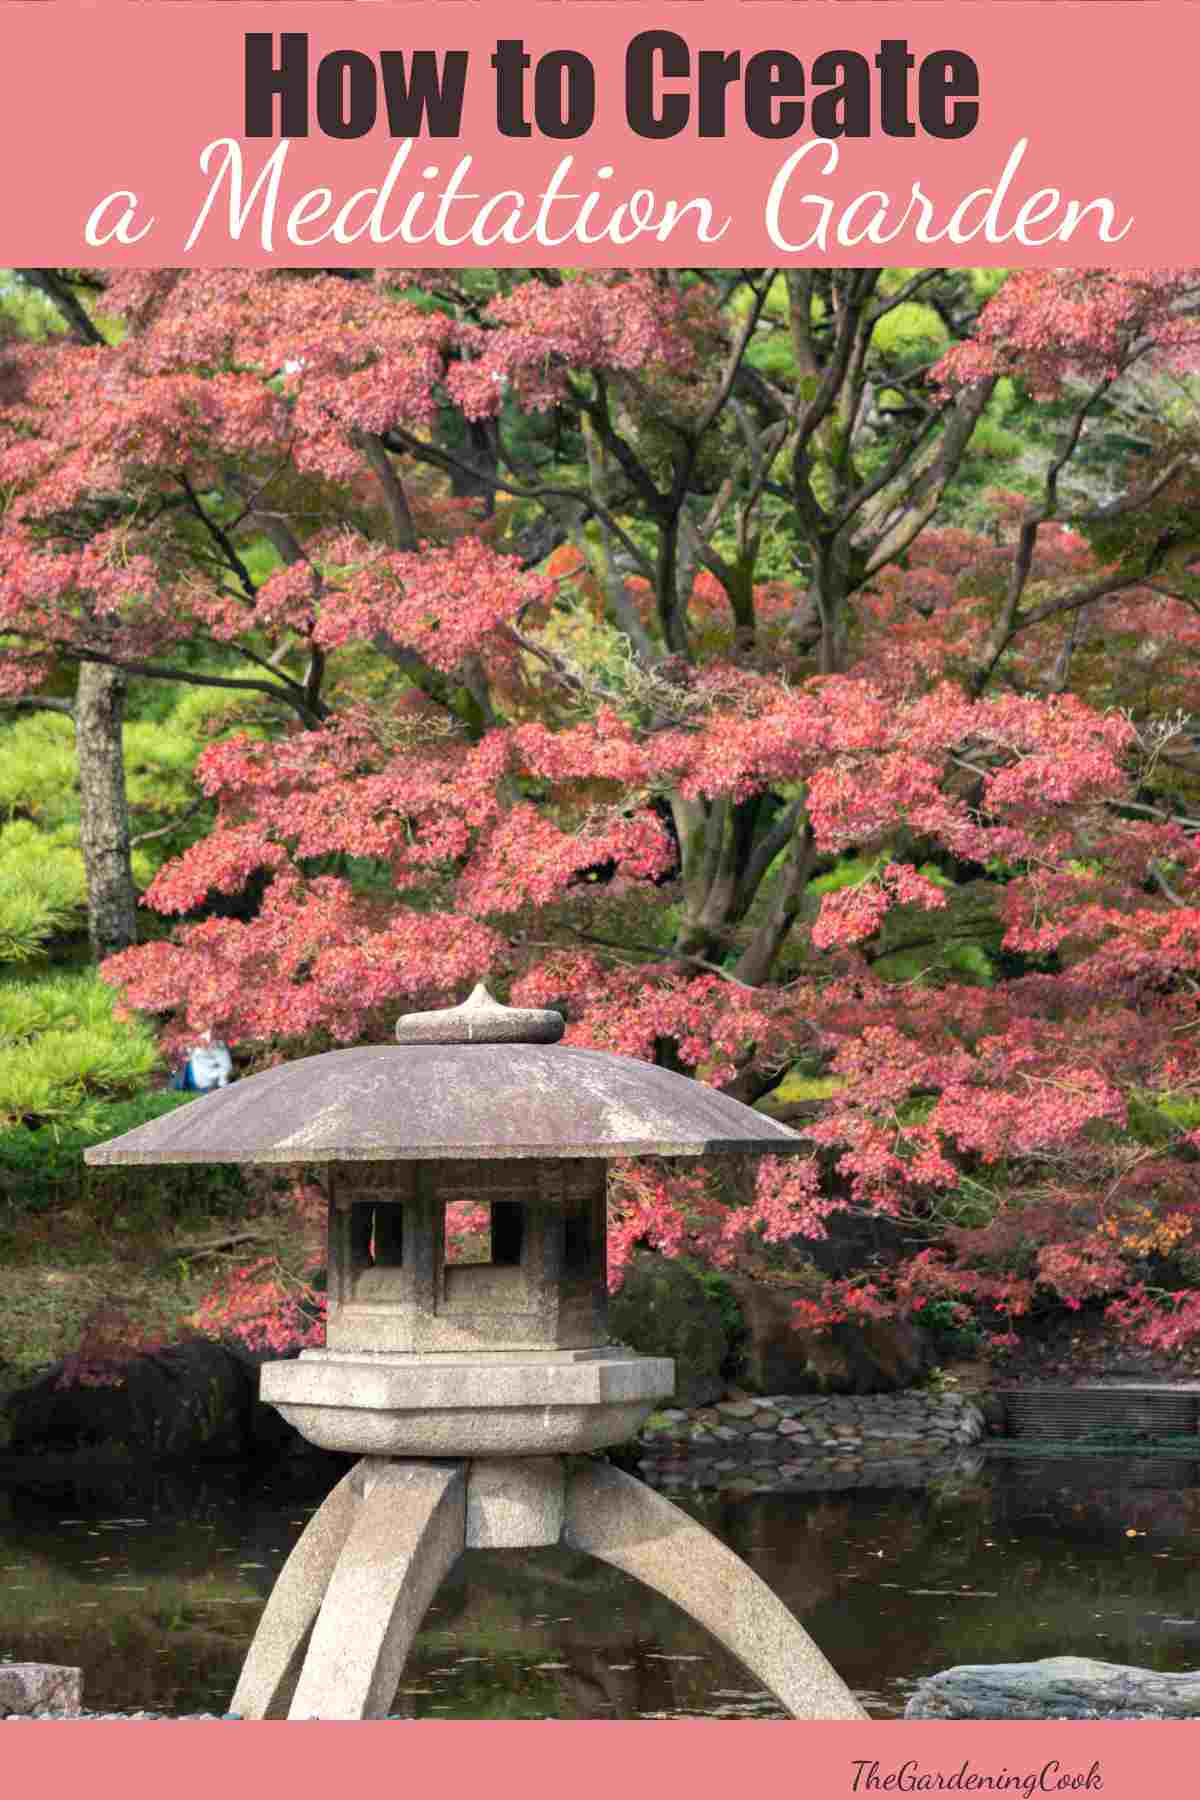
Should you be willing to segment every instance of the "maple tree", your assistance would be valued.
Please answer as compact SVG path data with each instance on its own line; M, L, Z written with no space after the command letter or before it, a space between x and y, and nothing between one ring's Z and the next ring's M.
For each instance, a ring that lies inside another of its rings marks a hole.
M804 1089L806 1154L764 1164L749 1191L709 1174L630 1166L613 1184L612 1269L640 1242L716 1262L825 1234L837 1215L865 1211L897 1220L905 1254L815 1292L801 1322L922 1309L946 1297L977 1307L999 1339L1041 1292L1070 1306L1108 1295L1123 1327L1165 1346L1200 1336L1200 1303L1177 1273L1198 1250L1200 872L1192 727L1200 586L1196 575L1195 271L1026 271L989 284L962 270L381 273L372 278L249 272L40 272L68 334L2 346L0 683L8 700L36 700L65 666L208 687L234 705L196 765L216 823L158 873L142 900L175 928L108 958L103 971L133 1009L161 1016L168 1047L212 1029L249 1063L387 1035L397 1010L451 1002L482 976L518 1002L561 1005L572 1042L661 1061L759 1104ZM1001 397L1018 393L1038 427L1014 485L968 503Z

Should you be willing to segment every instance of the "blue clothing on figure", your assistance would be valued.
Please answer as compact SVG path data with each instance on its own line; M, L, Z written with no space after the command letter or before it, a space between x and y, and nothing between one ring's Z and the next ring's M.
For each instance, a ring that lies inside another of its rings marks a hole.
M233 1064L228 1047L222 1042L209 1039L206 1034L206 1040L191 1049L184 1065L172 1078L170 1086L177 1090L204 1092L227 1086L233 1077Z

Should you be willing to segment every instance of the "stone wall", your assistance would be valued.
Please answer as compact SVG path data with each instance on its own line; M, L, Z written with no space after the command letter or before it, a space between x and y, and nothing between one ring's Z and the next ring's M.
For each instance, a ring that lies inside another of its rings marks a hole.
M971 1450L985 1434L984 1417L973 1401L959 1395L912 1391L893 1395L839 1396L775 1396L724 1401L688 1412L673 1407L653 1414L638 1439L638 1471L655 1486L719 1488L731 1492L916 1485L943 1475L969 1473L981 1454Z

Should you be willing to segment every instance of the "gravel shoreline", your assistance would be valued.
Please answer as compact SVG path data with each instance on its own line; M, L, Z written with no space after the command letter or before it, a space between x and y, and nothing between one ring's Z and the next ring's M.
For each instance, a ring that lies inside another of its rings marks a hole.
M148 1711L122 1712L96 1712L84 1711L76 1713L38 1711L31 1713L13 1713L0 1715L0 1722L43 1721L69 1722L75 1720L103 1721L116 1720L198 1720L209 1721L224 1720L240 1722L240 1715L219 1715L211 1713L202 1713L179 1715Z

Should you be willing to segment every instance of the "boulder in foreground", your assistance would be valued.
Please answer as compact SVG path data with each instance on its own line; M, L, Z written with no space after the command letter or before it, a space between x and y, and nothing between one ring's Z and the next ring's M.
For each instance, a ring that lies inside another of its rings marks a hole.
M77 1716L82 1706L82 1671L76 1667L30 1663L10 1663L0 1665L0 1716L23 1715L45 1712Z
M10 1431L9 1450L18 1456L96 1452L156 1462L242 1459L257 1453L278 1453L295 1440L295 1434L257 1397L258 1371L256 1360L248 1354L201 1338L132 1357L102 1374L108 1377L95 1385L72 1380L69 1364L57 1364L31 1385L10 1395L5 1405Z
M1081 1657L1063 1656L1026 1663L957 1666L924 1680L909 1699L906 1718L1004 1720L1127 1717L1200 1718L1200 1671L1170 1674Z

